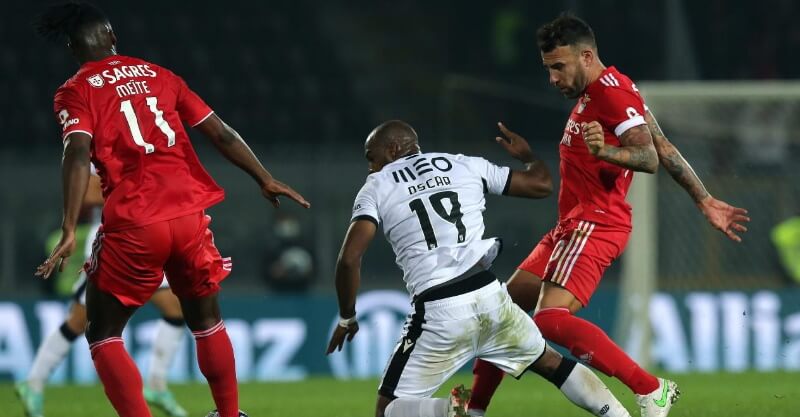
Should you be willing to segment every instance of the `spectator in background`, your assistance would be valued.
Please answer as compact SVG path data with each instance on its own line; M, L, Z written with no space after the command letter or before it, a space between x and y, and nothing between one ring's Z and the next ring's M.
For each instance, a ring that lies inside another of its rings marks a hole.
M800 216L795 216L785 220L774 226L771 232L771 239L779 255L780 261L785 271L796 283L800 284Z
M277 292L303 292L308 290L315 277L314 258L313 251L304 241L300 222L293 215L286 213L281 213L276 215L273 227L274 237L270 240L275 243L268 249L264 259L264 279L270 289Z

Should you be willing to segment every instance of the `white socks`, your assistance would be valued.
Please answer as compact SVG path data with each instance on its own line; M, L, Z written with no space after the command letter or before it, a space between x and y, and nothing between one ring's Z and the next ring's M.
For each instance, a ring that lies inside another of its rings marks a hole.
M147 378L147 387L155 391L163 391L167 389L167 375L173 359L182 341L185 334L185 330L183 325L177 325L169 323L162 318L158 322L152 348L152 353Z
M568 399L575 404L596 416L609 417L630 417L630 414L614 396L602 381L590 370L584 365L577 363L572 371L563 383L559 388Z
M384 417L447 417L448 409L450 403L450 399L440 398L397 398L390 403L386 408L384 412Z
M28 376L27 381L32 390L41 393L54 369L62 362L69 351L73 342L77 336L71 334L68 329L64 330L66 326L62 324L61 328L55 330L46 337L38 349L35 358ZM71 341L64 334L65 330L70 336L74 336Z

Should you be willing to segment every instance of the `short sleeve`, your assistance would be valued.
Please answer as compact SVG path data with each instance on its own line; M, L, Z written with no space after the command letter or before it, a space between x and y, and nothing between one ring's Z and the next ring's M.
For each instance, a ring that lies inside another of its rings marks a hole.
M465 157L470 170L478 174L482 178L484 185L484 191L489 194L500 195L505 193L510 185L511 173L511 168L499 166L481 157Z
M647 123L644 118L645 110L644 100L637 93L620 88L608 87L604 91L600 99L599 108L599 121L605 128L613 132L618 137L631 128Z
M192 90L188 86L182 78L172 73L177 92L176 109L180 116L182 121L193 127L201 123L213 114L213 110Z
M376 187L374 178L368 177L367 181L357 194L353 207L351 222L354 222L358 220L366 220L371 221L377 225L379 224L379 215L377 205L377 198Z
M68 87L62 87L57 90L54 99L54 109L56 120L62 128L62 141L70 134L78 132L87 134L93 137L93 117L85 100L74 88Z

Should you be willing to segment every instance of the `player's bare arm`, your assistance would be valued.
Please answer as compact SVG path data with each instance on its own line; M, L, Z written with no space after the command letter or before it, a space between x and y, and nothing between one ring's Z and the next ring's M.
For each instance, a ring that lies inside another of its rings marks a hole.
M598 158L621 167L640 172L655 173L658 167L658 158L649 129L646 125L635 126L625 131L619 138L622 146L616 146L605 144L602 126L596 121L588 123L582 123L582 131L584 140L591 154Z
M259 185L264 196L276 207L280 206L279 196L286 196L306 208L310 208L310 203L301 195L287 185L273 178L271 174L264 167L247 144L235 130L221 120L216 114L212 115L195 127L211 140L216 149L232 163L250 175Z
M660 163L675 181L685 189L712 226L726 234L732 241L741 242L741 238L735 232L744 233L748 229L741 223L750 222L746 209L736 207L715 198L707 191L704 185L690 165L683 157L680 152L666 137L653 114L648 110L645 115L645 119L650 130Z
M340 316L340 322L335 329L325 353L329 354L336 350L341 350L345 340L350 341L358 331L358 324L355 318L356 314L355 305L357 293L360 282L360 276L361 260L376 232L378 226L371 220L355 220L349 227L337 260L335 282L337 293Z
M79 132L75 132L65 137L62 165L63 197L63 214L61 238L49 257L37 268L35 275L48 279L57 266L60 272L75 248L75 231L80 211L88 188L90 173L90 151L91 135Z
M511 196L530 198L543 198L548 196L552 193L553 187L551 175L545 163L533 153L527 141L520 135L510 130L502 123L497 124L504 137L496 136L496 141L514 158L522 162L525 166L525 170L513 170L511 174L511 181L507 194Z

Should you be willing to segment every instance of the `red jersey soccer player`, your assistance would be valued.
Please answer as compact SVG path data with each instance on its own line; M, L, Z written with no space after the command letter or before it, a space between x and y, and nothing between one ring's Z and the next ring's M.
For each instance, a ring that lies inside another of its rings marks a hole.
M608 375L618 378L636 394L643 417L666 416L679 394L676 383L652 375L640 367L597 326L573 315L588 303L604 271L624 250L631 228L631 207L624 201L635 171L654 173L660 161L670 173L690 194L711 223L735 241L741 240L735 233L747 231L740 223L748 221L746 212L711 197L676 148L667 141L630 79L612 67L605 67L599 59L593 32L587 24L574 16L563 15L539 29L537 36L543 62L549 73L549 79L567 98L578 99L567 123L559 146L561 180L558 223L538 244L508 282L508 290L515 302L528 311L538 298L534 319L546 339L568 348L573 355ZM503 374L486 362L476 361L470 415L483 415Z
M238 134L224 123L175 73L144 60L115 54L116 37L106 16L95 7L75 2L51 7L42 15L37 29L48 38L66 37L71 51L81 65L77 73L59 88L55 97L55 112L63 130L64 152L63 162L64 210L61 240L50 257L37 269L37 275L48 277L56 266L72 254L75 246L74 231L80 205L88 185L90 156L103 183L104 208L102 226L96 238L91 261L87 262L87 336L95 366L110 401L121 417L151 416L142 394L142 380L120 337L129 317L157 290L165 272L173 292L179 297L188 327L195 335L199 367L209 383L218 410L210 414L225 417L240 416L233 349L220 316L217 298L220 283L231 271L230 261L222 258L214 243L204 209L223 200L224 192L201 166L182 124L186 123L202 132L226 158L257 180L263 195L277 207L279 196L286 196L304 206L310 206L297 192L271 177Z

